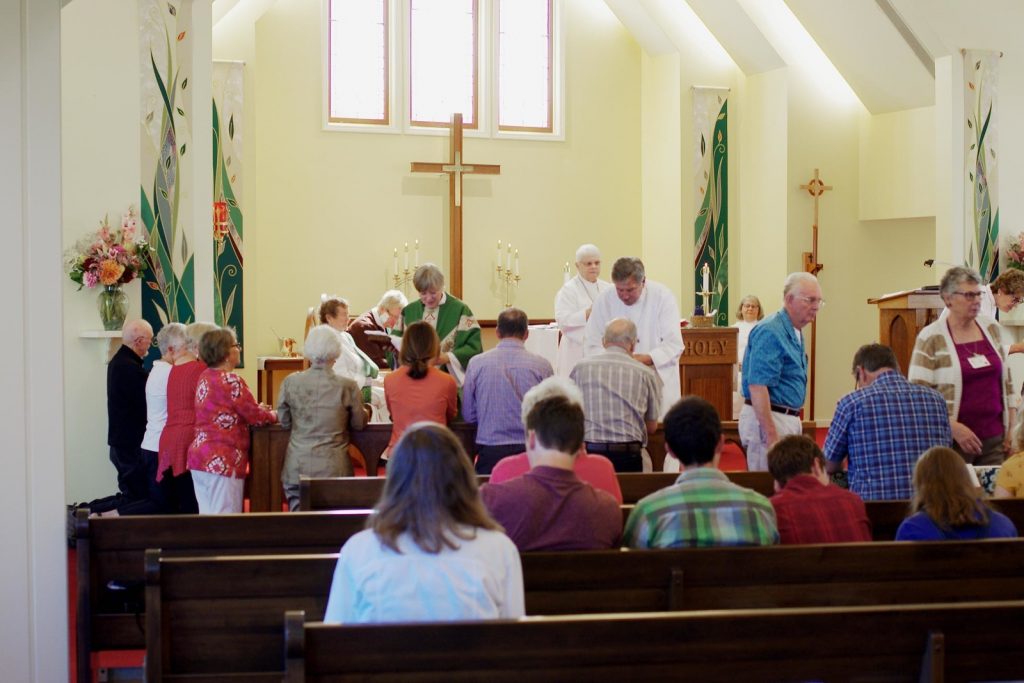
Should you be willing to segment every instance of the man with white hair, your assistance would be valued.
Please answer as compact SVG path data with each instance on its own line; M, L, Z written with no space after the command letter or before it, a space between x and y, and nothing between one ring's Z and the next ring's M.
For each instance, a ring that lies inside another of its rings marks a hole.
M141 447L147 424L147 412L145 391L148 372L142 365L152 343L154 334L151 326L146 320L139 319L126 322L122 330L122 344L107 365L107 401L109 458L117 471L119 492L129 500L143 500L149 495L145 464L142 458Z
M591 314L593 305L598 296L612 287L611 283L600 279L601 256L597 247L592 244L583 244L576 250L575 265L578 274L567 280L555 296L555 320L561 332L557 354L555 371L558 376L568 378L574 366L584 356L584 343L586 324Z
M637 326L628 318L614 318L606 327L602 340L604 352L586 357L574 368L571 379L579 386L584 398L587 453L599 453L611 460L617 472L633 472L650 471L652 467L650 457L646 449L648 438L656 429L662 403L662 381L654 370L636 359Z
M614 289L604 292L596 300L586 326L584 349L585 356L600 354L603 349L603 336L609 322L616 318L630 319L637 328L633 358L657 373L662 383L662 402L658 417L664 416L680 396L679 359L683 351L678 303L670 290L662 284L647 280L643 262L636 257L623 257L616 261L612 270Z
M808 364L801 329L814 320L824 302L820 286L815 276L805 272L794 272L785 279L783 308L763 320L751 331L743 360L742 390L744 401L739 420L739 435L747 452L748 468L752 471L767 471L767 451L783 436L801 433L800 413L806 398Z

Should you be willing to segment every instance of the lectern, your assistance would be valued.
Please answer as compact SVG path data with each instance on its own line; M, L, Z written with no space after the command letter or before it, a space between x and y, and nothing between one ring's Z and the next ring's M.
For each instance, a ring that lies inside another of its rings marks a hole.
M888 346L894 351L902 373L907 374L916 338L921 329L935 320L945 306L937 290L929 289L917 289L887 294L877 298L868 299L868 303L877 305L879 310L879 342Z
M681 395L696 395L708 400L714 407L723 421L732 419L734 367L737 361L737 349L738 329L731 327L712 327L708 328L683 328L681 332L684 344L684 351L679 361Z

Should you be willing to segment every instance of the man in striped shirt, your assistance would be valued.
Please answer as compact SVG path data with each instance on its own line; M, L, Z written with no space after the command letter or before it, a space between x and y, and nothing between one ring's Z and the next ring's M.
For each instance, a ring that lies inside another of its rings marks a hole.
M704 399L691 396L678 401L664 418L666 446L680 462L682 470L675 484L645 497L637 503L625 526L623 542L628 547L640 549L721 546L769 545L779 542L775 513L768 499L752 490L733 484L717 467L723 443L720 420L713 406Z
M645 449L648 434L655 432L661 409L662 383L656 371L632 357L637 343L637 327L627 318L615 318L608 323L603 334L603 352L586 357L575 366L570 376L582 392L584 401L586 451L591 454L600 454L609 458L618 472L651 471L650 458Z

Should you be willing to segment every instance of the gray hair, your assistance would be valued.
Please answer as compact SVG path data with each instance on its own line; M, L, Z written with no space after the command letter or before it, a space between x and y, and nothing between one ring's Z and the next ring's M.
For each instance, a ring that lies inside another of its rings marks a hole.
M637 339L637 329L635 324L630 320L626 318L615 318L608 323L605 329L602 339L604 346L613 345L621 346L634 344Z
M818 279L812 274L802 271L794 272L788 275L784 283L784 287L783 294L784 298L788 296L794 288L800 285L807 284L814 284L818 283Z
M586 257L595 257L599 259L601 255L597 246L593 244L588 243L582 245L576 250L575 257L575 262L578 263L582 262Z
M432 263L425 263L417 267L413 275L413 283L416 290L421 293L432 290L440 290L444 288L445 282L445 276L439 267Z
M184 324L177 322L172 322L163 326L156 336L156 342L162 356L167 354L171 349L175 349L179 350L187 348L188 342L186 327Z
M327 324L321 324L312 328L305 340L303 351L303 355L315 367L331 365L340 357L342 350L339 334Z
M581 391L573 381L567 378L555 376L550 376L527 391L522 400L521 411L521 420L525 426L529 414L537 403L548 398L563 397L570 402L578 405L583 409L583 396Z
M642 260L636 257L621 257L615 261L612 269L611 276L613 282L619 283L631 278L638 283L643 283L645 280L645 268Z
M188 338L187 343L187 350L197 355L199 351L199 345L202 338L205 333L214 330L221 329L217 325L207 322L195 322L188 325L186 329L186 334Z
M381 311L386 311L396 306L403 308L408 305L408 300L404 293L398 290L393 289L385 292L376 306L376 310Z
M980 276L975 270L961 266L955 266L946 271L940 282L940 291L943 298L951 295L956 292L961 284L968 283L980 285L983 282Z

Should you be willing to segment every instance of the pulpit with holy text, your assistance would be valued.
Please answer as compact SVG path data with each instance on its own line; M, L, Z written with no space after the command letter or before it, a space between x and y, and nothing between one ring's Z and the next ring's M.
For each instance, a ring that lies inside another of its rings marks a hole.
M684 344L684 351L679 361L681 395L698 395L712 404L722 420L730 420L732 415L734 367L737 362L737 349L738 329L731 327L711 327L707 328L683 328L681 332Z
M868 303L877 305L879 310L879 343L891 347L899 363L901 372L906 376L918 333L925 326L936 320L944 306L938 291L931 289L917 289L887 294L877 298L868 299Z

